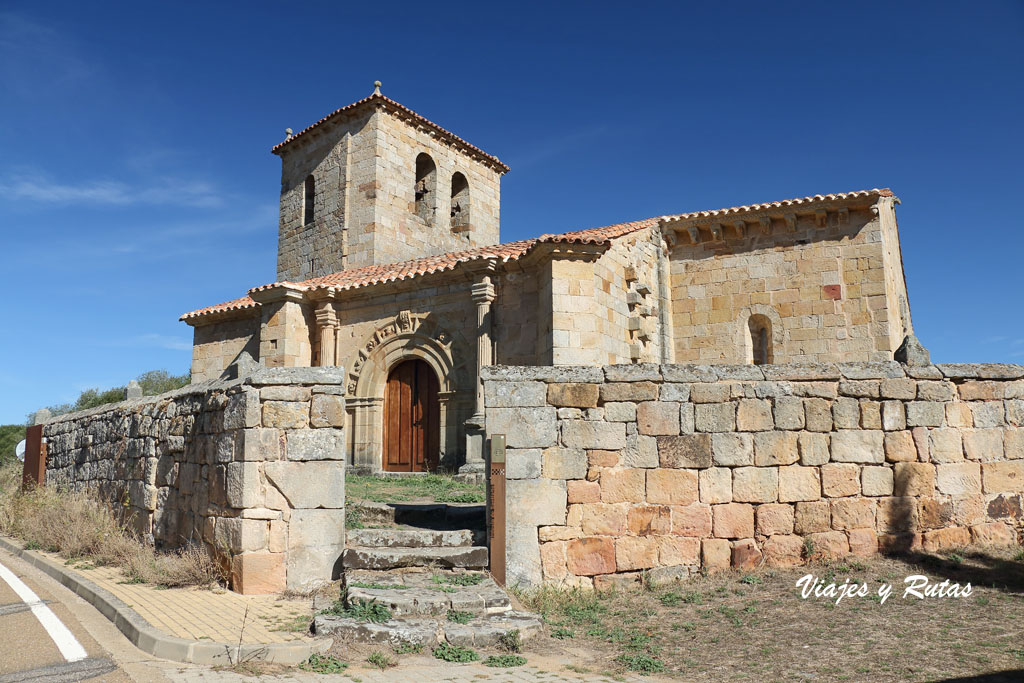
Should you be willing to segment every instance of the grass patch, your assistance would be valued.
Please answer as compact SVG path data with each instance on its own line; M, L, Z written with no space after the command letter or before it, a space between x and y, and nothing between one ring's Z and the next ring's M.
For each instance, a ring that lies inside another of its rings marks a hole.
M382 651L378 650L370 654L367 658L368 663L378 668L382 671L397 665L397 660L392 656Z
M376 583L354 582L346 585L353 587L368 589L391 590L402 590L409 589L409 586L401 584L386 584Z
M447 584L457 586L474 586L480 584L486 579L486 575L482 574L462 574L442 575L434 574L431 578L432 582L439 585Z
M482 662L485 666L492 667L509 668L523 665L527 662L526 658L519 655L507 654L501 655L492 655L488 657Z
M615 660L629 670L638 672L643 674L660 673L665 671L665 664L658 659L646 654L641 653L637 654L625 654L619 655Z
M452 645L446 642L434 648L432 653L435 658L448 662L457 663L465 663L477 661L481 658L478 653L472 649L461 646Z
M423 649L423 645L419 643L415 643L407 641L403 641L393 647L394 652L399 655L408 654L417 654L421 653Z
M395 502L412 501L435 502L481 503L485 501L485 489L483 484L479 484L456 481L452 475L436 474L428 474L404 477L381 477L352 474L346 474L346 496L349 501L364 500L379 502Z
M330 608L324 610L320 613L355 619L363 622L382 623L389 621L393 616L391 611L384 605L372 600L355 600L346 606L343 600L336 600Z
M125 519L111 506L84 493L63 491L47 486L24 492L20 491L20 463L0 467L0 532L24 541L26 549L46 549L74 562L82 569L98 566L117 566L124 572L127 582L153 584L164 587L207 586L227 579L204 547L194 546L171 552L159 552L147 545L131 531L130 519Z
M467 611L452 610L448 610L447 615L447 619L448 621L460 624L468 624L473 617L473 614Z
M347 669L348 664L331 655L325 655L314 653L305 661L299 665L300 670L321 674L331 674L342 673Z

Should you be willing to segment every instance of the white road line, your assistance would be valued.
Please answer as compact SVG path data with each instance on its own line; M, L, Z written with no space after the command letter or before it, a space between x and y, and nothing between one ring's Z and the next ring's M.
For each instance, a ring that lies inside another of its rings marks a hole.
M40 599L32 590L4 565L0 564L0 576L14 591L31 610L57 646L62 656L69 662L75 662L88 658L86 651L72 633Z

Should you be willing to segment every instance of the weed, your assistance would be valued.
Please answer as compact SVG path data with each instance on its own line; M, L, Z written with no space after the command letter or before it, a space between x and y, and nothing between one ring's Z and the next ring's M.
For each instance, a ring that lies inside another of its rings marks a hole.
M523 644L521 635L519 629L513 629L499 636L498 641L499 648L507 652L514 653L518 653L522 651Z
M475 586L481 583L486 579L486 575L478 573L474 574L466 573L468 574L436 575L432 575L432 581L436 584L446 584L458 586Z
M400 590L409 589L409 586L401 584L386 584L378 583L354 582L346 585L357 588L386 590Z
M367 662L383 671L388 668L394 667L397 663L394 657L382 651L375 651L367 657Z
M803 542L802 553L804 559L810 559L814 557L816 551L815 542L809 538L805 538Z
M759 585L763 583L763 580L759 577L751 574L747 574L740 579L740 582L747 585Z
M445 642L433 649L432 653L435 658L448 662L457 663L465 663L478 661L480 657L478 653L470 648L455 645Z
M404 641L393 647L394 652L399 655L406 654L417 654L422 653L423 645L419 643L415 643L407 641Z
M300 664L299 668L305 671L321 674L343 673L346 669L348 664L331 655L325 655L314 653L307 660Z
M526 658L519 655L510 654L492 655L483 661L484 666L495 667L509 668L523 665L527 662Z
M682 600L683 596L676 592L668 592L663 594L658 598L662 605L669 607L677 606Z
M373 600L354 600L347 607L342 600L336 600L330 608L323 610L320 614L328 614L345 617L367 622L382 623L389 621L392 617L392 612L385 606Z
M645 674L658 673L665 671L665 665L658 659L647 654L643 653L628 654L624 653L615 658L615 659L629 670Z
M702 603L703 597L701 593L697 592L688 592L683 596L682 601L688 604L698 604Z
M460 624L468 624L473 617L473 613L466 611L452 610L448 610L447 615L447 619L448 621Z
M574 631L570 629L562 627L560 627L551 632L552 637L559 639L574 638Z

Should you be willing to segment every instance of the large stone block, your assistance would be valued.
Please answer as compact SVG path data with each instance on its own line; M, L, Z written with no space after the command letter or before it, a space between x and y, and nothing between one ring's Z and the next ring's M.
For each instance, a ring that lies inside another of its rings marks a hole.
M856 464L838 463L830 463L820 467L821 475L822 490L825 497L833 498L860 495L860 468Z
M233 556L231 560L231 581L233 590L244 595L266 594L281 593L286 589L286 581L284 557L284 553L248 552Z
M794 526L794 507L786 504L767 504L756 507L756 529L758 534L768 536L780 534L792 534Z
M936 469L936 485L939 492L948 495L957 495L976 494L981 492L981 464L964 462L963 463L943 464L938 465Z
M312 397L310 413L310 425L316 428L344 427L346 419L346 413L344 397L335 395L323 394L317 394Z
M294 430L286 432L286 456L289 461L332 460L342 461L346 460L344 433L342 429L332 428Z
M268 523L263 520L221 517L217 519L214 529L214 541L217 548L224 548L233 553L260 551L266 550L268 543Z
M486 412L487 433L491 435L496 434L505 434L508 448L544 448L556 445L558 431L556 407L534 407L532 408L488 408Z
M278 429L266 428L251 428L243 430L240 434L240 442L238 450L243 461L273 461L280 460L283 455L281 433Z
M963 429L961 432L965 454L968 459L978 461L989 461L998 459L1004 452L1004 431L999 429ZM1007 430L1007 435L1011 434Z
M829 501L815 501L813 502L798 502L795 506L795 512L794 529L797 534L804 535L829 531L831 527L830 506Z
M658 402L643 402L637 405L637 427L640 434L653 436L662 435L678 435L680 431L680 415L679 404L672 402L656 401Z
M264 401L309 402L311 395L311 391L308 387L294 386L266 386L259 390L260 399Z
M982 480L984 492L988 494L999 493L1011 493L1024 492L1024 461L1017 460L982 464Z
M261 414L258 392L251 390L245 390L229 396L224 411L224 428L230 430L256 427L260 425Z
M885 433L884 442L885 457L888 462L911 462L916 461L918 456L916 443L911 432L907 431L895 431L897 432Z
M748 466L754 464L753 438L751 434L739 433L717 433L711 435L712 457L713 463L717 466L733 467L738 466Z
M906 403L907 423L908 427L937 427L943 424L945 412L944 404L940 402L926 401L914 401Z
M781 431L779 432L758 432L753 435L754 453L754 464L758 466L773 466L793 464L799 460L798 441L797 433Z
M793 567L802 564L804 543L801 537L793 535L776 535L766 540L762 548L766 566L772 567Z
M637 414L637 404L629 402L612 402L604 404L605 415L605 419L610 422L635 422Z
M728 432L735 431L736 425L736 404L728 402L726 403L711 403L695 405L695 431L700 432Z
M882 403L882 429L886 431L897 431L906 429L906 417L903 402L896 400L887 400Z
M663 536L656 539L658 546L658 564L664 567L690 566L695 567L699 564L700 550L701 543L699 538L674 536Z
M567 448L586 449L619 450L625 446L626 434L625 423L611 423L583 420L564 420L561 427L562 435L562 442Z
M800 432L798 436L798 448L800 456L800 463L805 466L816 466L825 464L829 461L830 455L830 447L829 449L830 436L826 434L807 432Z
M715 504L732 502L732 473L729 468L721 467L714 467L700 470L698 478L699 494L700 501L707 504Z
M531 449L506 449L506 479L533 479L541 476L543 450L538 448Z
M780 396L775 399L774 412L774 420L777 429L794 430L800 430L804 428L805 422L805 417L803 403L801 398L790 396Z
M333 461L323 462L279 462L264 463L264 471L268 479L285 497L292 508L299 509L326 508L343 508L345 499L345 469L344 462Z
M879 430L867 430L859 431L849 430L847 431L839 431L831 435L831 459L836 462L871 463L881 463L885 461L884 448L884 433Z
M742 399L738 402L737 415L737 430L742 431L760 432L774 429L774 424L771 401L764 399Z
M598 384L580 383L566 383L562 384L547 384L547 403L554 406L563 407L592 408L598 406L599 392Z
M566 523L567 501L567 490L565 482L549 479L521 479L506 481L506 506L509 525L535 527L543 525L557 525Z
M672 506L671 511L671 534L703 538L710 536L712 532L712 510L710 505L698 503L684 506Z
M647 469L604 469L600 475L602 501L608 503L631 502L639 503L646 500L646 491L645 486Z
M662 535L670 533L671 527L671 509L664 505L640 505L630 507L627 512L627 526L629 534L639 536Z
M961 434L959 430L950 428L929 429L929 450L932 461L939 463L951 463L963 461L964 457Z
M226 497L228 506L238 509L259 507L263 505L264 495L260 472L260 464L256 462L233 462L227 464L226 485Z
M731 503L712 506L713 520L713 535L720 538L748 538L754 536L754 509L752 505L740 503Z
M566 547L566 556L568 571L572 574L578 576L592 576L616 572L616 554L614 541L610 538L603 538L589 537L569 541Z
M659 546L658 538L632 537L620 537L615 540L616 568L618 572L647 569L657 566L658 562Z
M492 381L484 383L484 396L486 408L499 408L540 407L545 406L546 399L549 394L549 387L561 385L548 385L539 381Z
M583 534L590 536L606 535L617 536L625 534L627 527L627 516L630 509L629 505L621 504L596 503L581 505L581 526Z
M656 503L678 505L686 505L698 501L698 479L697 472L692 470L666 469L651 469L647 471L646 493L648 503Z
M511 526L506 529L506 581L511 585L519 585L525 587L532 587L539 586L542 581L542 569L537 528L530 526ZM567 561L568 559L568 544L567 546Z
M784 503L802 501L811 501L818 500L821 496L820 470L816 467L805 467L797 465L779 467L779 500Z
M859 402L856 398L840 397L833 402L832 408L834 425L836 429L858 429L860 421L860 407Z
M588 468L588 460L586 451L580 449L560 448L548 448L543 451L543 462L542 473L544 477L551 479L561 479L565 480L586 478Z
M829 402L822 398L809 398L804 400L805 420L805 425L807 430L813 432L830 432L833 428L833 422L831 408Z
M1006 429L1004 433L1005 453L1005 458L1013 460L1019 460L1024 459L1024 429Z
M731 543L726 539L706 538L701 540L701 563L704 570L709 573L713 573L728 570L731 565Z
M630 402L653 401L658 399L659 386L652 382L634 382L632 383L608 383L600 386L600 400L605 403L626 401Z
M894 476L892 468L884 466L878 466L872 467L868 466L863 468L861 474L861 487L864 496L892 496L894 489Z
M876 506L874 500L862 498L843 498L831 500L831 511L832 527L837 530L845 530L875 527L875 514Z
M598 482L594 482L583 480L573 480L567 482L567 500L569 504L578 503L593 503L600 502L600 486Z
M637 434L629 434L626 438L626 446L619 452L623 465L627 467L648 468L659 467L659 457L656 438Z
M897 497L881 498L877 501L876 521L878 534L887 534L916 531L919 527L918 504L915 498L907 496L895 496Z
M733 470L733 499L737 502L746 502L761 503L778 501L778 468L772 467L741 467Z
M263 403L262 422L264 427L284 429L303 429L308 426L309 414L309 404L304 402L267 401Z
M935 466L929 463L905 462L899 462L894 465L894 492L896 496L932 496L935 491Z
M662 467L683 468L703 468L710 467L712 463L712 449L711 434L691 434L676 436L657 436L657 441L660 464Z

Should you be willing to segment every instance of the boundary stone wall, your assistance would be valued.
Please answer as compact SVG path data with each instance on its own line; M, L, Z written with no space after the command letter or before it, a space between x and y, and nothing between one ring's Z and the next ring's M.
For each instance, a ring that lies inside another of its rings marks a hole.
M834 558L893 550L938 550L971 544L1018 544L1024 530L1024 365L962 364L907 366L894 362L799 365L613 365L602 367L488 367L484 371L487 434L506 434L507 577L510 585L533 586L550 582L599 588L638 581L646 570L655 580L685 576L699 569L797 565L810 555Z
M336 565L344 548L345 452L344 369L332 368L261 368L242 380L205 382L157 396L140 398L54 418L43 425L47 446L47 483L71 490L89 491L123 511L137 532L160 547L173 548L201 542L229 569L235 590L248 594L310 589L337 576Z

